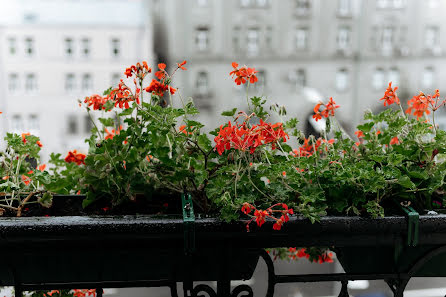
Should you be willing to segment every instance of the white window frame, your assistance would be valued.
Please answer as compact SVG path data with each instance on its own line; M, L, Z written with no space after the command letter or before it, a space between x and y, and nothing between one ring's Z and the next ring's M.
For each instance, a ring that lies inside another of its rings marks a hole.
M201 71L197 73L196 82L196 89L199 95L207 95L209 92L209 76L208 72L204 71Z
M32 93L36 92L38 88L37 79L37 75L34 73L27 73L25 76L25 91L28 93Z
M337 90L341 92L345 91L348 89L349 85L349 73L348 69L344 68L340 68L342 69L338 69L336 73L335 84Z
M24 51L25 49L25 55L29 57L31 57L35 55L35 42L33 38L31 37L25 37L25 41L24 42L25 46Z
M8 76L8 91L12 93L16 93L19 89L19 74L17 73L9 73Z
M81 53L82 57L87 58L89 58L91 54L91 39L86 37L85 37L81 39Z
M250 56L255 56L259 54L260 50L260 29L256 27L257 28L252 28L248 29L247 34L247 42L246 46L247 50L247 54Z
M65 76L65 82L64 86L65 90L67 93L71 93L75 91L77 87L76 84L76 75L73 73L66 73Z
M117 37L112 37L110 41L111 47L111 56L114 58L119 58L121 55L121 39Z
M91 91L93 88L93 78L91 73L85 73L82 75L81 86L82 91Z
M371 81L373 89L377 91L381 91L385 86L385 72L383 68L379 67L376 67L374 71L372 77L372 81Z
M306 27L300 27L295 30L295 49L300 51L307 50L309 47L309 29Z
M338 28L337 41L336 39L337 48L338 50L342 50L343 51L348 49L351 45L351 28L347 26L341 26Z
M209 37L209 28L206 27L196 28L195 45L197 50L202 52L210 50L209 49L210 42Z

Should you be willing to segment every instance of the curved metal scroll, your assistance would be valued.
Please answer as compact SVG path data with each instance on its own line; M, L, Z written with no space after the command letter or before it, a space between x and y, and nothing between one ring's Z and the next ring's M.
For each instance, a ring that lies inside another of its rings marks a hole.
M267 266L268 274L268 286L267 290L266 297L272 297L274 296L275 286L277 282L276 283L276 278L273 261L272 260L270 256L266 251L267 250L262 249L260 252L260 255L264 260Z
M254 296L252 288L249 285L243 284L234 288L231 294L231 297L252 297ZM239 294L244 294L242 295Z
M419 258L415 263L409 270L405 276L406 277L396 280L388 280L386 281L393 292L395 297L403 297L405 288L410 280L417 271L430 260L434 257L441 254L446 252L446 246L441 246L443 247L436 248L430 251L425 255Z

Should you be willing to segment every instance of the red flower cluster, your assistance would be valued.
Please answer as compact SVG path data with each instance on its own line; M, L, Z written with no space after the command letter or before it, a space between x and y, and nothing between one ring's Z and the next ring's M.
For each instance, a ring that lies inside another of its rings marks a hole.
M393 145L401 143L400 142L398 138L399 137L394 136L396 137L393 137L390 141L390 145Z
M247 223L246 228L249 233L249 226L251 222L255 219L256 223L260 227L265 223L265 219L268 217L274 220L273 229L276 230L281 230L283 224L289 221L289 214L294 214L293 209L289 208L285 203L278 203L272 206L265 210L261 210L257 209L252 205L246 202L242 206L241 210L244 214L252 216L252 219ZM277 213L281 213L281 217L279 219L273 216L273 213ZM284 209L278 210L273 208L279 206ZM249 214L254 210L254 216Z
M430 110L435 111L442 106L446 105L446 99L441 101L440 100L440 94L438 88L433 95L426 95L422 92L417 96L415 96L410 100L408 102L409 107L407 108L406 113L415 115L418 119L425 114L427 115L430 114Z
M364 133L360 130L358 130L355 132L354 133L358 138L359 139L363 138L364 137Z
M85 164L85 161L86 155L79 153L75 150L68 152L67 156L65 158L65 162L70 163L75 163L78 165Z
M281 140L285 143L289 137L287 133L283 129L283 124L279 122L274 124L266 123L261 119L259 125L254 125L249 129L246 123L232 125L230 121L226 127L220 125L220 130L218 135L214 139L216 146L215 148L221 156L225 150L229 150L232 148L243 151L249 150L252 155L258 146L269 144L271 143L272 149L276 149L276 143Z
M82 297L91 296L95 297L96 295L96 289L77 289L73 290L73 297Z
M85 98L84 103L88 104L87 105L87 107L93 107L93 110L105 110L105 104L108 100L110 98L106 97L103 97L97 94L95 94L93 95Z
M137 87L135 94L133 94L129 87L121 80L117 88L113 89L108 96L108 100L113 100L115 103L115 107L119 106L119 108L123 108L127 109L130 107L129 103L135 101L139 104L140 104L140 102L139 98L141 90Z
M335 109L339 108L340 106L335 104L336 103L331 96L327 104L322 103L324 102L319 102L314 108L314 113L313 118L317 121L321 119L322 119L322 117L328 118L330 116L334 116ZM325 106L325 109L320 112L319 110L321 106Z
M301 249L293 248L289 248L289 258L294 260L298 258L310 258L310 254L307 252L306 248L299 248ZM324 254L320 255L319 255L318 259L314 259L313 262L317 262L321 264L324 263L332 263L333 261L333 253L329 252L325 252Z
M110 131L106 128L105 127L105 131L107 135L105 136L105 140L109 139L113 139L113 138L115 135L119 135L121 130L123 129L122 124L117 130L113 129Z
M320 138L314 141L314 143L310 143L310 138L306 138L305 140L304 138L304 143L300 146L298 150L296 149L295 148L291 154L296 157L309 157L319 150L320 146L324 143L328 144L332 144L334 143L334 139L327 140L322 138Z
M255 74L258 72L253 68L248 68L246 65L239 68L238 67L238 63L234 62L233 61L232 66L235 69L228 74L233 78L235 77L235 83L238 85L244 84L249 81L249 83L253 84L259 80Z
M396 94L398 87L396 87L392 89L392 82L389 82L388 88L386 90L384 96L379 100L384 100L384 106L388 106L394 103L399 104L400 104L400 101Z
M142 64L138 63L135 65L137 66L133 65L131 67L127 68L124 74L125 74L127 78L132 77L133 74L141 79L142 79L149 73L151 73L152 69L148 67L148 65L146 61L143 61Z
M150 85L145 89L147 93L148 92L158 96L161 98L168 89L172 95L174 95L176 91L176 89L154 79L153 79Z
M167 65L163 63L159 63L158 65L159 71L155 72L155 76L160 80L158 81L154 79L153 79L149 86L145 89L146 91L147 92L152 93L157 96L162 97L166 91L169 91L173 96L177 90L169 85L170 78L166 70L165 71L166 66ZM172 76L178 69L185 70L187 68L183 66L188 62L184 61L180 63L177 63L177 67L173 73L172 72Z
M22 141L25 145L27 142L26 136L30 136L31 135L28 131L27 133L23 133L21 134L22 140Z

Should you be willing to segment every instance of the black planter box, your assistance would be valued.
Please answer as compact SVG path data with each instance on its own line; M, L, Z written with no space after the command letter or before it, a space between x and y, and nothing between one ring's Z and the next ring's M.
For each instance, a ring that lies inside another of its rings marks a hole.
M190 257L184 255L184 225L181 217L132 216L110 217L48 217L0 218L0 250L4 256L0 272L1 285L16 285L84 283L127 281L152 281L217 280L223 277L227 279L249 279L255 269L261 249L275 247L316 246L332 247L340 250L340 260L348 273L367 273L366 265L355 265L370 256L381 264L373 266L372 273L394 273L408 268L427 252L446 245L446 215L430 216L420 216L418 246L409 248L413 253L399 254L408 259L403 264L391 260L396 247L405 249L404 245L407 235L407 219L403 217L390 217L375 219L355 217L323 217L320 222L314 224L301 217L292 217L279 232L272 229L273 222L267 222L261 229L252 225L251 232L246 232L245 221L226 223L216 219L197 219L195 223L195 240L196 252ZM419 268L428 276L442 276L446 266L446 257L442 256L431 267L440 271L434 271L426 266Z

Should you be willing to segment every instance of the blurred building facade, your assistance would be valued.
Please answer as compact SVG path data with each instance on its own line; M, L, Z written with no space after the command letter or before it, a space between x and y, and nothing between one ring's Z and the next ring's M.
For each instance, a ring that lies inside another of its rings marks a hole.
M188 72L175 79L175 83L183 90L185 97L192 96L198 107L206 113L202 117L205 122L217 121L214 113L233 106L245 107L245 89L235 86L228 76L233 61L257 68L260 82L250 88L250 94L266 95L273 102L287 105L289 114L304 120L310 113L315 100L326 100L331 96L341 107L338 113L340 120L351 130L362 118L362 111L366 108L379 109L382 105L381 98L389 81L400 87L399 96L404 99L421 91L432 92L446 77L444 69L446 40L440 38L446 24L441 16L446 7L446 2L437 0L289 0L283 1L261 0L229 0L225 1L205 0L155 0L158 5L155 18L158 49L157 54L174 66L176 61L188 60ZM307 98L305 88L317 89L322 98Z
M155 60L152 49L153 33L152 23L146 12L148 7L144 1L108 0L64 0L60 1L44 0L40 1L19 0L10 2L12 15L0 21L0 107L3 112L2 123L2 130L17 133L30 132L41 137L43 145L42 156L46 159L50 152L59 152L65 154L67 150L77 149L83 151L87 149L84 139L89 135L92 124L85 110L78 105L78 100L95 93L100 93L123 78L125 67L143 59L150 61ZM122 16L132 16L131 22Z

